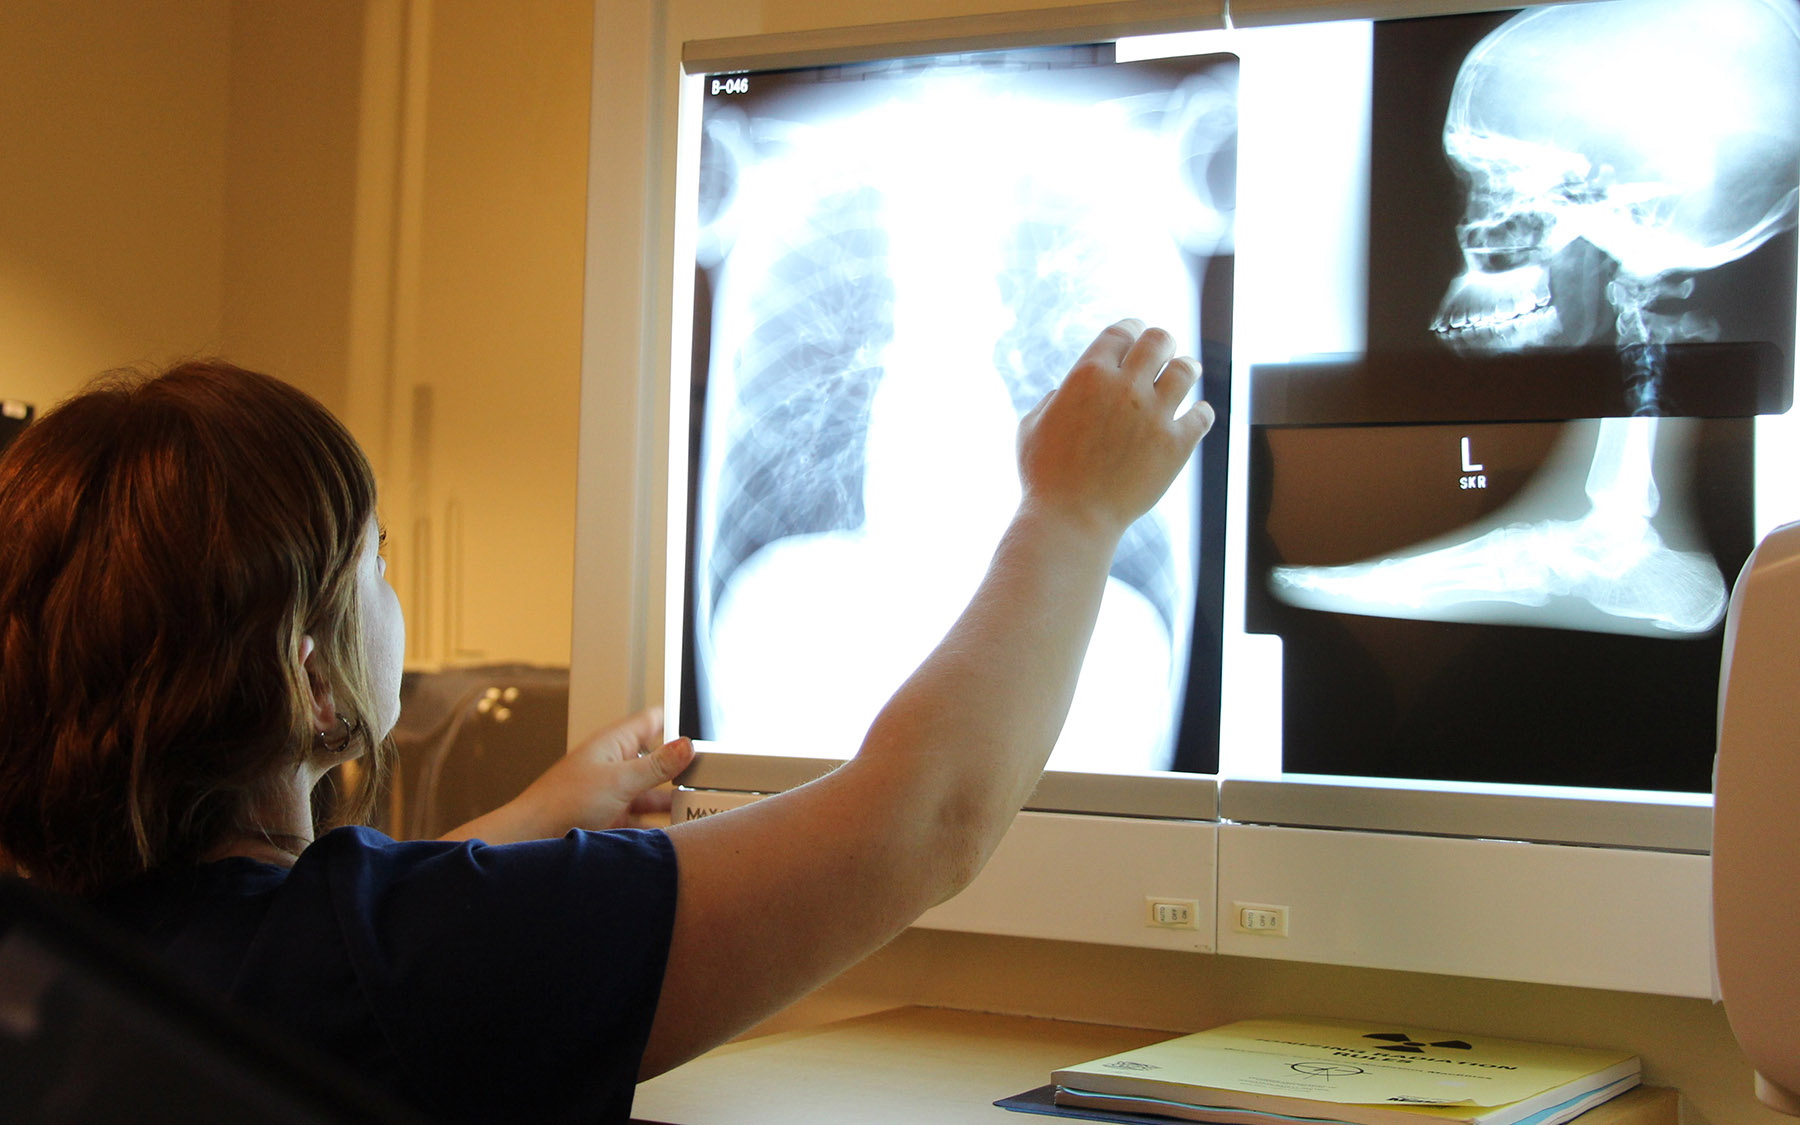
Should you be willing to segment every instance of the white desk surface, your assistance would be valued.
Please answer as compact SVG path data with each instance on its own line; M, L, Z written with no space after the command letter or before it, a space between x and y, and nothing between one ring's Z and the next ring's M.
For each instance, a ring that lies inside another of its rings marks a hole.
M1169 1038L1173 1033L944 1009L907 1007L727 1045L638 1087L633 1120L668 1125L793 1125L804 1122L926 1122L946 1124L1047 1121L998 1109L990 1103L1047 1083L1052 1069Z
M934 1125L1027 1125L1054 1119L1005 1111L990 1103L1047 1083L1053 1069L1169 1038L1170 1032L933 1008L907 1007L727 1045L638 1087L633 1120L644 1125L799 1125L809 1122L930 1123ZM1676 1094L1668 1089L1637 1089L1578 1118L1578 1125L1677 1125Z

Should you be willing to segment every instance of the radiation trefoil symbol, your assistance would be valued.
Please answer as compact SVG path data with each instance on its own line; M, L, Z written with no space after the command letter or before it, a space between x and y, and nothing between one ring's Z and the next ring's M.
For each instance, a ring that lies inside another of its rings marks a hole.
M1410 1053L1422 1053L1427 1047L1440 1049L1473 1050L1472 1044L1461 1040L1452 1040L1427 1043L1414 1040L1408 1033L1402 1032L1392 1033L1373 1033L1363 1036L1367 1039L1383 1041L1383 1045L1374 1049Z

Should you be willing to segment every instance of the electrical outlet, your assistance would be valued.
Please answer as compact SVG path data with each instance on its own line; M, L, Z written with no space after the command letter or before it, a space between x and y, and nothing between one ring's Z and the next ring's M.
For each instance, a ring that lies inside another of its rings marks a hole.
M1155 928L1193 930L1198 929L1198 910L1199 904L1197 900L1150 897L1146 898L1146 924Z
M1232 903L1233 931L1252 935L1284 938L1288 936L1289 908L1283 905L1237 902Z

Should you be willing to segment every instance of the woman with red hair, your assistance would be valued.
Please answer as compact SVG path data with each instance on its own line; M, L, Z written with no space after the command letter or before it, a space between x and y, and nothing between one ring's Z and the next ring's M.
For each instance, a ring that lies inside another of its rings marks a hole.
M581 744L515 800L444 840L399 842L361 826L389 773L388 736L396 721L405 626L382 559L373 474L349 433L316 402L278 380L220 363L186 363L153 377L112 377L48 413L0 456L0 856L37 885L87 898L188 976L303 1038L434 1117L459 1120L626 1119L634 1083L726 1040L850 966L973 878L1035 783L1061 726L1119 537L1168 487L1213 419L1204 402L1181 409L1199 374L1166 333L1126 320L1101 332L1061 385L1020 426L1021 503L979 591L950 634L880 712L855 758L821 780L742 809L663 830L612 830L635 798L679 772L692 753L684 739L664 744L657 715L639 715Z

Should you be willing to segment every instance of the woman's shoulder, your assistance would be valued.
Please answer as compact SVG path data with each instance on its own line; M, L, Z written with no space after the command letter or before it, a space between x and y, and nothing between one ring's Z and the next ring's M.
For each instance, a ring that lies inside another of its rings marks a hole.
M454 840L398 840L371 826L339 827L324 834L301 854L302 863L309 858L325 862L357 861L407 866L442 862L448 857L467 857L475 862L510 864L548 864L576 862L627 862L638 859L654 862L673 862L674 851L662 829L621 829L603 832L575 829L560 837L494 845L480 839Z
M573 831L559 838L493 845L480 841L396 840L371 827L345 827L327 833L303 852L288 881L294 889L318 883L342 903L345 895L396 902L419 900L422 904L445 898L459 904L487 901L497 906L559 900L574 891L601 891L614 900L638 898L673 901L676 853L661 830Z

